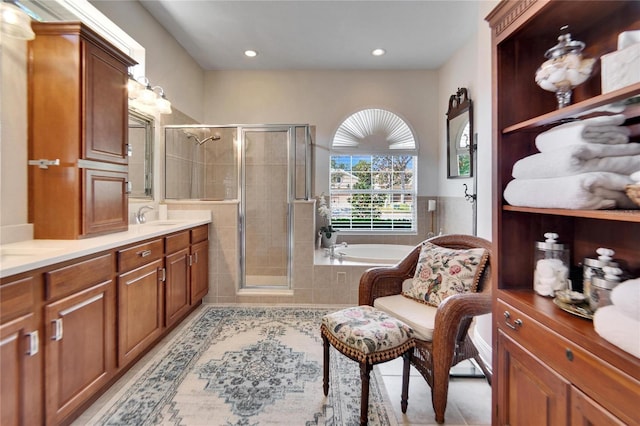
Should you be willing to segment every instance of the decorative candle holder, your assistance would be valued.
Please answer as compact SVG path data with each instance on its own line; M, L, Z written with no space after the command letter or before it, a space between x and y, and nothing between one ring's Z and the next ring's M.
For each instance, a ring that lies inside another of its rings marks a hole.
M590 76L596 59L583 59L582 53L585 43L571 39L571 34L567 32L558 36L558 44L546 51L544 56L548 59L537 70L535 76L536 83L543 89L548 91L555 92L558 104L558 109L565 107L571 103L571 97L573 88L585 82ZM563 26L560 31L566 31L569 26Z

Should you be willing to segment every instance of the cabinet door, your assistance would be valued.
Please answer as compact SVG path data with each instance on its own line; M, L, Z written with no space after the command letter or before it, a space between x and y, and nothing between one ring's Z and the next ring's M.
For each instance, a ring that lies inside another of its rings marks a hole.
M625 424L606 410L596 402L580 391L577 388L573 387L571 391L571 425L574 426L617 425L621 426Z
M42 424L42 358L39 339L40 335L39 327L40 317L36 313L36 305L42 285L41 275L16 278L0 279L0 425Z
M153 343L163 332L163 290L161 276L162 260L157 260L147 265L120 276L118 282L118 366L122 367L134 359Z
M199 302L208 292L208 241L203 242L192 245L191 250L191 305Z
M497 391L497 400L493 402L498 408L497 414L498 418L497 423L503 425L544 425L553 426L569 424L568 403L570 384L555 372L547 367L529 352L505 334L498 330L498 337L497 348L498 352Z
M180 319L187 313L190 307L189 286L190 275L189 260L189 248L185 248L173 254L166 256L165 264L166 268L165 297L165 325L170 326Z
M126 192L127 172L115 172L91 169L84 169L84 209L83 234L87 235L118 231L128 230L128 196Z
M113 280L109 280L45 306L44 310L45 328L45 391L47 424L58 424L108 382L113 376L115 369L115 301Z
M0 423L4 426L41 424L41 411L39 407L42 386L41 379L41 358L39 348L39 337L37 324L33 314L29 314L9 322L0 326L0 363L2 374L0 374Z
M117 60L100 48L85 41L84 46L85 70L86 75L84 96L85 112L85 150L83 158L95 160L126 164L128 159L126 149L128 130L127 68L125 64Z

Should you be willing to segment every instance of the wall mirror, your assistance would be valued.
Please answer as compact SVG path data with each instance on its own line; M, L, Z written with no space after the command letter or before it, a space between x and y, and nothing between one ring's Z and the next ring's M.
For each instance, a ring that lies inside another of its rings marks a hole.
M145 199L153 200L153 139L154 119L150 116L131 109L129 111L128 135L129 151L129 166L130 198Z
M473 145L472 140L473 128L472 102L468 96L468 92L466 88L459 88L456 93L450 96L447 114L447 164L448 178L469 178L473 176Z

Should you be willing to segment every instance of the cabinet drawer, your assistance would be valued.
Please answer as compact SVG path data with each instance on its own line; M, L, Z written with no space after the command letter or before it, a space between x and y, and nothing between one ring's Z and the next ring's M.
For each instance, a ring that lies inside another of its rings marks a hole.
M36 277L27 277L8 283L3 283L0 287L0 323L4 324L6 322L17 317L31 313L34 307L35 298L34 294L37 281Z
M620 418L631 424L640 422L637 409L637 397L640 393L640 382L632 377L605 362L571 341L566 339L512 306L499 299L497 303L496 321L499 328L506 334L529 350L550 367L564 377L580 390ZM509 319L505 316L508 311ZM628 416L637 416L632 419Z
M161 258L163 255L163 239L158 239L118 251L118 271L121 272L128 271Z
M165 238L166 249L166 253L170 254L185 248L189 246L190 240L190 236L189 231L185 231L177 234L171 235Z
M88 260L77 263L45 273L46 291L46 300L58 299L101 282L111 280L115 272L112 253L108 253Z
M191 232L191 244L196 243L207 240L208 238L208 225L204 225L192 229Z

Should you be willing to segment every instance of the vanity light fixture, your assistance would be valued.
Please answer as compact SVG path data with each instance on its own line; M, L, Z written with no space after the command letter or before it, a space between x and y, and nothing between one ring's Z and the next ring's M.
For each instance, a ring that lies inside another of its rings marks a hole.
M374 56L381 56L385 54L386 53L385 49L379 48L375 48L377 49L372 50L371 54Z
M163 88L159 86L151 86L148 78L144 77L133 78L133 77L130 73L127 87L128 91L128 97L131 103L135 107L142 107L142 109L153 110L161 114L172 114L171 103L166 97Z
M2 37L7 36L18 39L25 40L32 40L35 38L35 34L31 28L31 18L22 10L16 5L4 2L0 2L0 27Z
M171 103L166 97L163 88L159 86L153 86L153 90L159 89L159 97L155 101L155 105L157 109L160 114L172 114Z
M245 56L252 58L257 56L258 54L258 52L254 50L247 50L244 52Z

